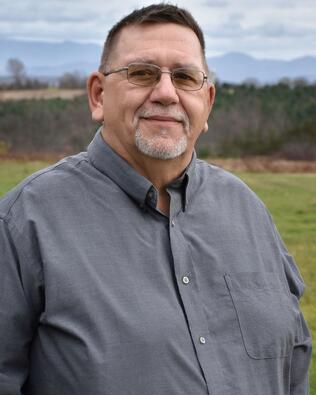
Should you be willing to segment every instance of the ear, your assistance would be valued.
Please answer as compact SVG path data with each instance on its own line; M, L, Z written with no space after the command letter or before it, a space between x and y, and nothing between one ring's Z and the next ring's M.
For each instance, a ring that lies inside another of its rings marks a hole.
M215 87L213 83L210 83L208 87L208 115L211 113L215 98L215 96L216 92ZM204 126L202 130L203 133L206 133L208 130L208 122L206 121Z
M216 92L215 85L213 83L209 83L208 89L209 103L209 114L211 111L214 103Z
M202 130L202 133L206 133L208 130L208 122L206 121L204 126Z
M99 72L93 72L89 77L87 81L87 90L90 110L91 110L92 119L97 122L103 123L103 97L104 93L103 84L103 75Z

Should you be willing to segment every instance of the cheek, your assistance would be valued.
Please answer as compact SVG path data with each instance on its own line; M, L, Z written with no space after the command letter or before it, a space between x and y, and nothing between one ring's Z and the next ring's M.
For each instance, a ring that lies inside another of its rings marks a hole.
M103 109L104 113L104 121L107 126L111 126L119 121L119 114L117 106L114 106L110 104L108 105L104 105Z
M200 133L203 129L208 118L209 111L205 101L200 98L193 98L196 100L191 100L191 102L187 102L182 104L189 118L191 131L195 134Z
M138 88L131 91L125 91L121 96L121 101L117 102L117 106L125 123L129 123L133 124L135 121L135 115L141 106L145 104L146 100L144 93Z
M104 112L104 119L107 124L117 128L118 125L126 123L127 119L131 117L130 113L132 112L131 107L127 101L117 96L113 96L107 100L109 101L105 103L103 108Z

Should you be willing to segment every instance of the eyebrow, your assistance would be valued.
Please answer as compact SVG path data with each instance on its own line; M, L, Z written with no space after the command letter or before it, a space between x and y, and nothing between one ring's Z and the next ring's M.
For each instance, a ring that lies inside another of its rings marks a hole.
M127 64L134 63L145 63L157 65L155 61L154 59L142 57L138 57L130 60ZM196 64L190 63L180 63L178 62L173 65L172 69L177 68L193 68L199 70L200 68L195 65ZM161 66L158 65L160 68Z

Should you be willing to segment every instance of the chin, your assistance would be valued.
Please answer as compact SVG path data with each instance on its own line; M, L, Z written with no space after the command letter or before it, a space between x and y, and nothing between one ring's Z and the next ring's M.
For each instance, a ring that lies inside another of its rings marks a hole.
M170 159L174 159L180 156L187 151L187 140L186 136L182 136L175 141L171 141L168 139L156 137L149 138L144 136L138 128L135 134L135 143L138 150L143 154L152 158L166 160Z

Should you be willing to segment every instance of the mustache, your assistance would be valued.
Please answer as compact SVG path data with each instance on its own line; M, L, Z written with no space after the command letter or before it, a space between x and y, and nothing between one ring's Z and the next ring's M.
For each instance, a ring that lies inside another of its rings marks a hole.
M145 108L141 107L137 112L137 118L145 118L158 117L156 116L162 117L166 117L174 119L176 121L181 122L187 126L189 125L189 120L187 114L183 111L179 109L174 108L172 109L167 109L163 107L157 106L150 108Z

